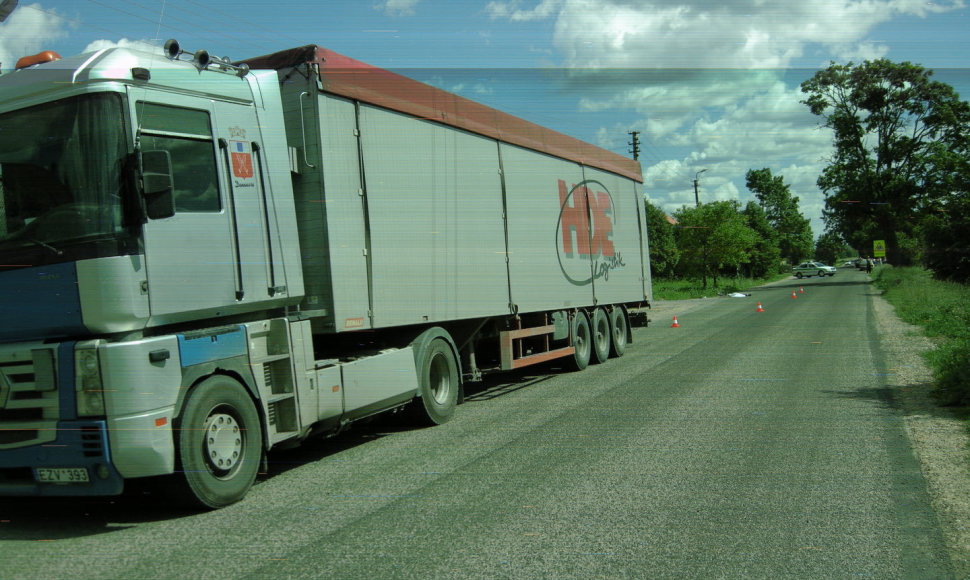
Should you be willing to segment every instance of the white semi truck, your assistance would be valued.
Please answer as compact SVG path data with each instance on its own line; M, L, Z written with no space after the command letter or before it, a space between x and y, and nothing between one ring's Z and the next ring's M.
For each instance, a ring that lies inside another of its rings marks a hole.
M117 47L63 59L51 51L25 58L0 78L0 446L0 495L110 495L122 493L125 480L150 477L192 502L212 509L238 501L249 491L269 450L340 431L355 421L382 412L403 410L430 425L449 421L462 397L462 384L492 370L507 370L560 358L577 369L623 353L630 336L630 312L651 299L647 239L639 163L436 88L311 45L241 62L185 52L171 40L156 54Z

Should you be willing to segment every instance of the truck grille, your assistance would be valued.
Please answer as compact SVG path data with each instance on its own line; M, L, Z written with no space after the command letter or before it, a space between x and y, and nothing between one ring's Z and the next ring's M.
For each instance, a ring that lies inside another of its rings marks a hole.
M54 351L49 348L25 350L21 347L18 351L0 350L0 448L18 447L51 441L56 438L56 429L59 412L58 394L56 388Z

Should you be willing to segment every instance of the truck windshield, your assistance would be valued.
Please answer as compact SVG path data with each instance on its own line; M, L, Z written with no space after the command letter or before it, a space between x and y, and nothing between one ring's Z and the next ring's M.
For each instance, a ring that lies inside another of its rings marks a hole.
M106 242L115 246L122 231L122 170L126 146L124 118L120 96L114 94L102 93L77 96L0 115L0 255L6 264L22 262L26 265L74 260L93 256L91 250Z

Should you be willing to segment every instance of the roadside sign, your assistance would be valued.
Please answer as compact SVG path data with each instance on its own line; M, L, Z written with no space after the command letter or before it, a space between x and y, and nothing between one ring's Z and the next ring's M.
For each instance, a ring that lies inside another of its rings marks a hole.
M884 240L874 240L873 245L873 257L886 257L886 245Z

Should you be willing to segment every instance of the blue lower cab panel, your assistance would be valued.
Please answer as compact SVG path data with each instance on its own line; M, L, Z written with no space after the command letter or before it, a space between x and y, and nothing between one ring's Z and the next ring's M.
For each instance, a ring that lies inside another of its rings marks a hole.
M0 496L103 496L120 494L124 486L123 479L111 463L105 421L63 421L58 423L56 440L47 443L13 449L0 449ZM42 477L52 480L47 482L39 481Z

